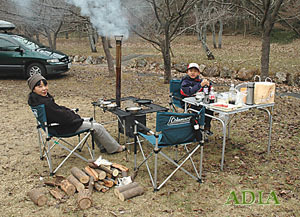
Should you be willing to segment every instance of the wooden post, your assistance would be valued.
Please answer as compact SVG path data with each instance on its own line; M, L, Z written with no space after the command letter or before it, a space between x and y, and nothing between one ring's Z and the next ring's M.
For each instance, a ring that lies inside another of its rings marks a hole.
M119 196L119 194L122 193L122 192L138 186L139 184L136 182L131 182L133 183L129 183L129 184L118 187L115 187L114 192L114 193L118 198Z
M139 186L137 186L137 187L129 189L130 190L123 191L123 192L119 194L119 199L122 201L124 201L131 198L136 196L141 195L145 192L144 191L143 187Z
M71 175L67 177L67 180L74 185L78 192L86 188L85 187L76 177L74 177L71 173Z
M28 195L29 197L36 205L41 206L45 205L47 201L47 197L45 195L45 190L43 188L40 188L36 189L31 190L33 191L28 192Z
M62 181L60 186L63 191L69 196L71 196L75 194L76 190L75 186L70 182L67 179Z
M89 182L89 176L81 170L79 168L75 167L74 166L71 170L71 172L81 183L86 184Z

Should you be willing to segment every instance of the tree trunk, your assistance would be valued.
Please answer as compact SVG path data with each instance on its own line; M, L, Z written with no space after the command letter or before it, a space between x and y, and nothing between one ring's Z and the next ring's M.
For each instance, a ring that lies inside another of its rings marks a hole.
M219 23L219 27L218 42L218 48L221 49L222 47L222 40L223 26L223 22L220 18Z
M216 36L215 27L215 23L214 21L211 25L212 35L213 42L213 46L216 50L217 47L216 42Z
M63 22L61 21L58 27L54 33L53 36L53 49L56 49L56 44L58 33L59 33L62 26Z
M198 39L201 41L202 47L207 56L208 59L211 60L216 58L214 56L208 47L206 43L203 39L203 37L201 31L198 33Z
M108 37L101 36L102 43L105 55L107 60L109 75L109 77L114 77L115 75L114 65L113 58L110 52L109 48L109 44L107 38Z
M92 32L94 32L92 27L88 24L87 23L88 36L90 44L91 50L94 54L95 53L97 52L96 46L96 42L94 37L94 33Z
M162 48L161 48L163 56L164 64L164 83L166 84L170 82L171 78L171 61L170 48L170 44L168 40L169 40L166 35L165 41L164 43L160 43L162 44Z
M207 38L207 26L208 25L204 24L201 29L202 29L202 39L206 44Z
M48 31L50 30L45 29L45 32L47 36L49 47L53 49L52 37L50 32Z
M262 42L261 59L261 77L263 80L267 77L269 76L269 64L270 46L270 32L265 30L263 30Z

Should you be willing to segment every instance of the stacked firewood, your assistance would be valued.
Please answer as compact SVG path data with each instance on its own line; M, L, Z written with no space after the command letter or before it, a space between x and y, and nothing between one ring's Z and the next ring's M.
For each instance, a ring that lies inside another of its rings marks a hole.
M54 187L49 190L50 194L58 200L62 200L65 196L65 195L72 196L78 191L77 202L80 209L86 209L92 206L92 194L94 191L103 192L107 192L111 188L118 184L117 183L118 178L128 177L129 169L121 164L113 163L109 165L100 165L92 162L85 166L82 170L77 167L73 167L70 171L71 174L66 178L62 176L56 176L52 179L44 181L45 185ZM47 200L47 197L45 197L45 189L41 190L39 189L35 189L28 193L28 195L33 202L38 205L41 206L45 204Z

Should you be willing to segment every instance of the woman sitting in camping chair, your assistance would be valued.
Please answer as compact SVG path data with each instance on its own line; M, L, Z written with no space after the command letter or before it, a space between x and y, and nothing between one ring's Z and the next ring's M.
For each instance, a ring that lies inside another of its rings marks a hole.
M82 131L83 130L91 128L91 122L87 119L82 118L72 110L63 106L56 104L53 97L48 93L48 83L42 75L38 74L34 74L27 80L29 87L31 91L28 98L28 104L31 106L35 106L39 105L44 104L47 118L48 124L54 123L58 123L58 126L53 127L58 134L70 134ZM109 153L116 153L121 152L125 150L125 146L121 146L106 130L102 125L94 121L93 126L96 145L100 148L101 152L107 151Z

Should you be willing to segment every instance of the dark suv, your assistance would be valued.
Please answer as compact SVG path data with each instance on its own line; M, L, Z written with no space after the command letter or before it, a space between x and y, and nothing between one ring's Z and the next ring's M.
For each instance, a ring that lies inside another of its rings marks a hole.
M7 30L13 29L13 24L0 20L0 74L4 75L10 75L14 74L24 75L26 78L35 73L39 73L45 76L52 74L56 74L63 73L69 70L71 65L71 61L67 55L63 53L49 48L35 41L24 36L8 33L7 34Z

